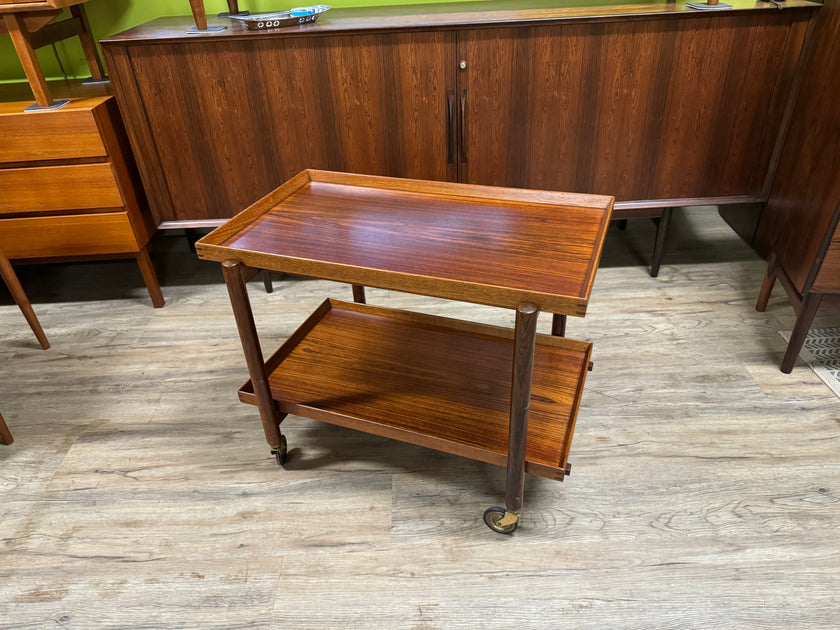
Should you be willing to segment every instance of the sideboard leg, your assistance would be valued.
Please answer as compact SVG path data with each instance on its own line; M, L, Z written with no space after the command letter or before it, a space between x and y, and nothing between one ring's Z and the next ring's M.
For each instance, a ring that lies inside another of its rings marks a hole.
M151 259L148 252L148 245L139 251L136 255L136 260L153 305L156 309L164 306L165 302Z
M651 277L657 277L660 269L664 247L665 238L671 219L673 208L663 208L660 218L654 219L656 226L655 242L652 256L650 274Z
M780 368L783 373L789 374L792 370L795 362L803 345L817 311L822 301L823 294L817 293L808 293L804 298L798 311L796 321L784 356Z
M519 515L523 502L527 432L536 337L537 322L539 311L535 305L526 303L518 306L516 313L510 415L508 456L507 460L505 509L491 508L485 511L484 518L486 524L496 532L510 534L518 527Z
M239 260L227 260L221 264L230 299L258 406L266 440L281 465L280 451L285 458L285 440L278 429L283 416L277 411L271 392L244 277L242 273L243 265Z
M356 285L352 285L353 298L354 302L362 304L366 304L365 287L361 285Z
M265 292L268 293L273 293L273 283L272 278L271 271L264 268L261 272L261 276L264 284Z
M755 307L756 311L763 312L765 311L777 277L776 257L775 253L771 253L768 259L767 267L765 275Z
M1 414L0 415L0 443L7 445L12 444L14 440L12 435Z
M557 314L553 314L552 318L552 322L551 335L561 337L565 337L567 317L566 315Z

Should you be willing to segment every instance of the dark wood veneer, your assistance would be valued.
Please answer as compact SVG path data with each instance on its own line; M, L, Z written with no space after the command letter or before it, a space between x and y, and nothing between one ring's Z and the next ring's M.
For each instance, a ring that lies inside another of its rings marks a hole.
M571 195L353 175L307 170L196 244L202 258L219 261L235 258L250 266L347 282L515 308L522 302L532 302L544 311L583 316L594 278L593 247L601 248L613 200L608 197Z
M157 223L206 221L231 217L306 167L376 175L615 195L619 202L651 207L761 200L783 124L807 24L817 4L789 0L781 12L768 3L735 1L735 9L710 15L672 2L625 6L592 1L572 7L550 2L476 2L447 5L330 10L315 25L272 32L243 31L237 24L217 35L186 35L191 18L164 18L103 41L103 48Z
M792 112L789 131L781 151L769 201L762 214L755 237L757 250L770 252L767 273L758 299L757 310L764 310L776 279L780 280L798 315L787 351L782 362L782 372L791 371L815 314L821 305L840 305L840 237L836 228L840 219L840 89L840 0L826 0L825 5L816 16L798 98Z

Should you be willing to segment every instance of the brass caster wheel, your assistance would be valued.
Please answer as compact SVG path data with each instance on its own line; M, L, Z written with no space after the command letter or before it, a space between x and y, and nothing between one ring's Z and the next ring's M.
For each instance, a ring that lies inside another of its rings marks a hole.
M281 435L281 442L279 446L271 449L271 453L275 456L277 465L282 467L286 465L288 455L287 442L285 435Z
M492 530L498 533L510 535L518 528L519 517L517 513L508 511L503 508L497 507L491 507L486 510L483 515L484 523Z

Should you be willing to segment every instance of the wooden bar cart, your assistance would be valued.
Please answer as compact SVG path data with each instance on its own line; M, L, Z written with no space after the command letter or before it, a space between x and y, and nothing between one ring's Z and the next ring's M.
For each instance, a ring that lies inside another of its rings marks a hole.
M306 170L196 243L200 258L221 262L251 378L239 391L241 401L258 405L266 438L280 465L286 462L286 437L279 432L282 419L291 413L507 467L505 508L488 508L484 523L499 533L512 533L518 526L526 472L562 481L568 472L568 455L585 377L590 364L591 344L536 332L539 311L554 313L553 331L560 331L565 315L584 316L614 202L612 197L521 190ZM354 304L327 299L266 362L263 357L245 284L260 268L354 284ZM516 309L514 330L364 304L364 285Z

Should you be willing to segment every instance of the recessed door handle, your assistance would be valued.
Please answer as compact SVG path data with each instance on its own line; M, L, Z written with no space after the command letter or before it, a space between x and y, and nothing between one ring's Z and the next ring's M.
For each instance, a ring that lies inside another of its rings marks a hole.
M447 137L447 164L454 164L456 147L455 146L455 91L450 89L447 93L447 127L446 131Z
M459 153L461 163L467 163L466 137L467 123L466 109L467 91L463 90L460 96L460 113L459 136L460 140Z

